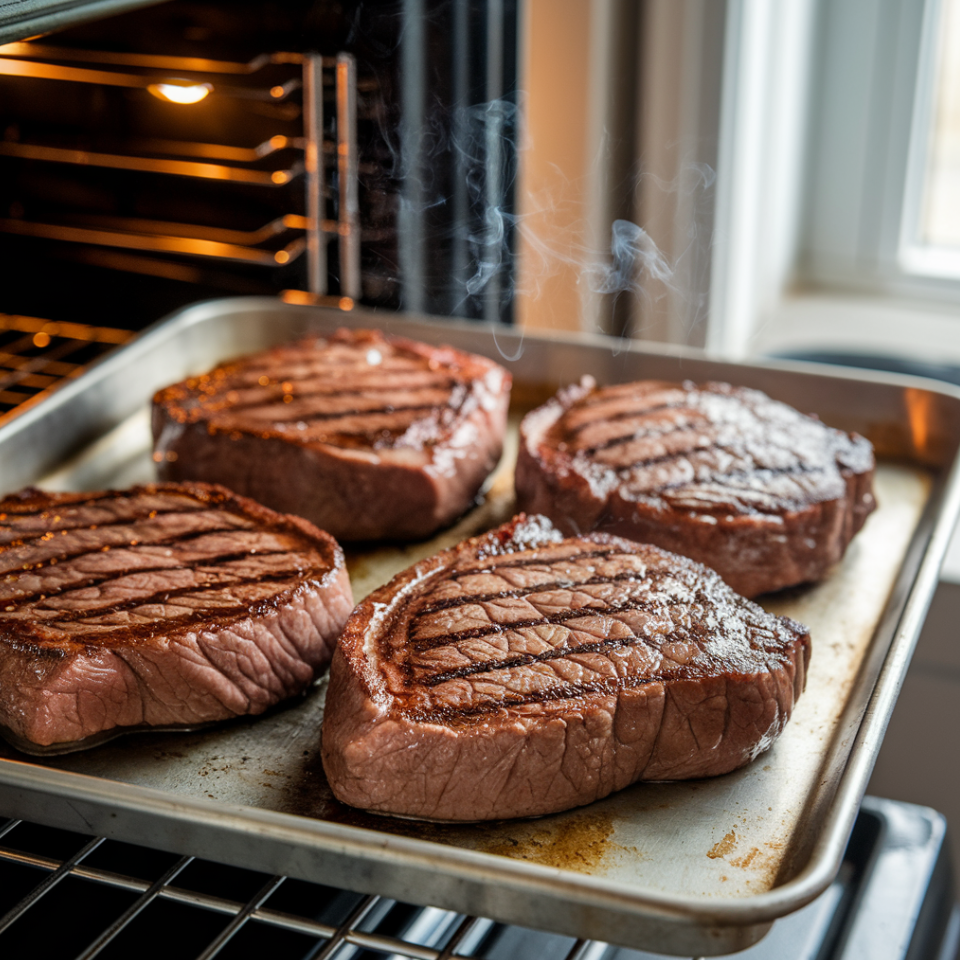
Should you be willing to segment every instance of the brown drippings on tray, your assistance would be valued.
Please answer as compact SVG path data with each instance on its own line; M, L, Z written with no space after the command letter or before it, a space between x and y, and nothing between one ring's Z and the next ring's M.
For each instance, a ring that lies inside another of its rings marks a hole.
M323 818L348 825L366 828L424 841L470 848L480 852L517 859L581 873L591 873L615 851L626 849L610 841L614 831L611 817L600 813L583 813L572 817L561 815L533 821L524 821L465 824L448 824L371 815L331 801L324 809ZM635 856L638 852L631 848L629 852Z
M517 824L508 831L501 828L492 830L481 838L476 848L482 852L526 860L561 869L590 873L615 849L623 849L609 841L614 831L610 815L592 812L575 815L566 822L554 819L526 824Z
M733 866L744 869L748 869L760 854L759 848L753 847L742 857L729 861Z
M778 872L781 865L783 844L777 841L764 843L763 847L751 846L742 856L729 856L736 851L738 838L735 830L731 830L705 854L709 859L724 859L729 866L749 872L754 875L752 879L741 881L746 883L757 882L764 889L771 889L775 884ZM721 880L730 879L724 875Z
M726 834L722 840L718 842L707 852L706 856L711 859L723 858L735 848L737 839L735 831L732 830Z
M456 846L582 873L591 873L614 852L623 852L635 857L640 854L634 847L626 848L612 841L614 830L613 813L591 809L526 820L461 823L447 823L394 817L370 813L342 804L333 797L317 754L305 760L300 781L288 785L280 806L287 812L316 817L325 821L448 846Z

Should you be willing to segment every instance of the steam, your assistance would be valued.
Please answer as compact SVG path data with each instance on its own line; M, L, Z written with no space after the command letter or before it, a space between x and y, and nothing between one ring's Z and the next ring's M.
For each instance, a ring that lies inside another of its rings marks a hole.
M699 236L696 215L686 218L691 225L685 237L672 236L670 253L659 247L648 229L623 217L612 221L608 236L589 241L583 206L586 183L564 181L559 195L524 195L522 216L516 212L512 198L516 180L521 107L505 98L475 105L425 110L418 126L400 131L400 142L384 137L391 150L392 176L401 182L398 241L405 306L410 309L497 319L518 296L536 301L546 281L562 271L573 271L582 293L605 298L600 307L610 311L624 296L633 299L630 335L642 332L651 309L667 296L683 303L688 326L700 322L705 315L705 287L695 275L708 241ZM662 181L638 169L620 192L632 195L634 209L642 208L637 199L652 192L697 206L710 202L715 175L709 165L686 163L675 181ZM449 272L437 279L438 266L423 259L432 241L443 241L452 252ZM414 282L424 289L433 281L434 293L417 297ZM598 328L606 326L602 317L596 320ZM521 249L524 262L516 262Z
M585 267L584 275L592 291L601 294L619 294L630 291L640 295L644 289L643 278L647 276L668 283L674 277L674 270L656 244L645 230L631 221L619 219L612 223L609 261L597 260Z
M571 215L574 209L582 210L585 183L565 181L560 190L541 196L524 196L524 214L515 213L504 203L490 203L489 128L500 130L505 156L512 156L517 142L520 107L503 100L460 109L453 128L461 134L453 143L473 207L483 209L482 221L464 234L470 255L470 272L459 279L463 298L488 296L492 282L499 279L503 287L498 294L503 300L521 295L533 299L541 297L544 282L562 270L574 270L579 288L615 300L627 295L646 308L669 294L687 304L695 322L702 319L705 306L703 295L691 281L692 261L704 245L695 224L703 218L693 216L687 237L674 239L679 251L671 257L657 245L647 228L621 217L612 221L608 238L593 245L582 239L588 232L586 222ZM715 173L707 164L686 163L675 181L665 181L638 170L622 191L635 196L653 191L665 197L684 197L695 204L710 202ZM515 171L500 157L494 174L506 195L514 183ZM519 275L514 259L521 248L525 257ZM572 221L574 229L564 229L563 224Z

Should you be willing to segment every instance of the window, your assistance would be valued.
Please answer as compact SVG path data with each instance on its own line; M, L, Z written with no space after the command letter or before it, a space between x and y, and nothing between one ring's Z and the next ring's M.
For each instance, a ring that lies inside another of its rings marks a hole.
M929 3L921 46L906 185L901 236L900 263L905 272L960 280L960 2L954 0Z
M960 29L960 0L786 0L774 5L728 0L718 191L717 236L713 258L709 347L721 353L740 355L839 347L960 363Z

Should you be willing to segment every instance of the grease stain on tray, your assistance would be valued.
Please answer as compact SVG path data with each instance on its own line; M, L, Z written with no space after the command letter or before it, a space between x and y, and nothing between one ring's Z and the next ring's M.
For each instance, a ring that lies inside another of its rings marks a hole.
M345 806L334 799L329 792L329 785L326 789L320 814L325 820L435 843L458 846L484 853L518 859L581 873L595 873L605 862L627 856L635 861L644 858L639 847L618 844L612 838L615 831L614 816L602 810L555 815L520 821L500 821L469 823L448 823L401 818L370 813Z
M744 869L749 869L753 863L760 854L760 850L756 847L752 847L747 854L742 857L729 861L732 866Z
M731 830L726 834L722 840L718 842L707 852L706 856L711 859L723 858L735 848L737 839L735 831Z
M563 869L591 873L614 852L627 850L611 840L614 830L611 819L608 815L591 813L563 819L567 822L517 824L508 832L490 832L475 846L479 851L538 863ZM638 857L639 851L630 847L631 854Z
M730 866L749 873L750 877L738 881L747 884L758 883L764 890L773 886L781 866L784 844L779 841L768 841L759 846L752 846L742 855L730 856L736 852L737 844L743 838L738 838L736 831L732 829L706 853L707 857L714 860L721 859ZM729 878L723 874L721 881L726 882Z

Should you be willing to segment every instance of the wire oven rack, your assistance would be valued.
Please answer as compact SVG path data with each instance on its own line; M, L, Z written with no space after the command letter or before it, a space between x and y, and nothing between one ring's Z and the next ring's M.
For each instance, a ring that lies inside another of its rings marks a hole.
M176 102L176 90L197 91L203 100L208 92L222 102L260 102L290 108L289 119L302 117L302 137L276 134L257 144L209 143L158 136L129 136L111 149L89 149L84 139L68 143L22 140L17 123L9 124L0 141L0 155L16 161L151 177L152 189L164 191L155 179L208 182L212 191L217 183L273 190L303 180L305 215L289 212L273 217L257 229L225 229L211 225L171 223L145 217L86 215L79 221L47 222L25 215L18 199L14 216L0 217L0 232L103 250L102 263L117 266L145 257L183 257L192 262L231 262L247 266L282 267L307 254L306 282L309 293L322 297L328 294L328 243L336 239L339 249L339 295L354 301L361 297L357 135L357 80L354 56L343 52L334 57L295 52L266 53L244 62L80 49L32 41L0 45L0 77L36 82L55 81L62 87L92 86L104 90L119 89ZM326 135L325 87L332 90L334 139ZM137 258L110 256L110 249L135 251ZM303 106L286 101L298 94ZM275 67L287 70L280 78Z
M0 314L0 423L5 422L26 407L42 400L59 384L80 374L93 361L112 348L125 342L133 336L131 332L114 328L67 322L54 322L34 317Z
M383 956L395 960L454 960L460 958L536 957L554 960L599 960L614 953L619 957L651 957L593 942L526 930L434 908L416 907L378 896L365 896L318 884L225 867L198 858L168 854L99 837L94 838L16 820L0 821L0 956L36 955L41 940L45 956L86 958L195 956L207 960L269 955L272 960L354 960Z

